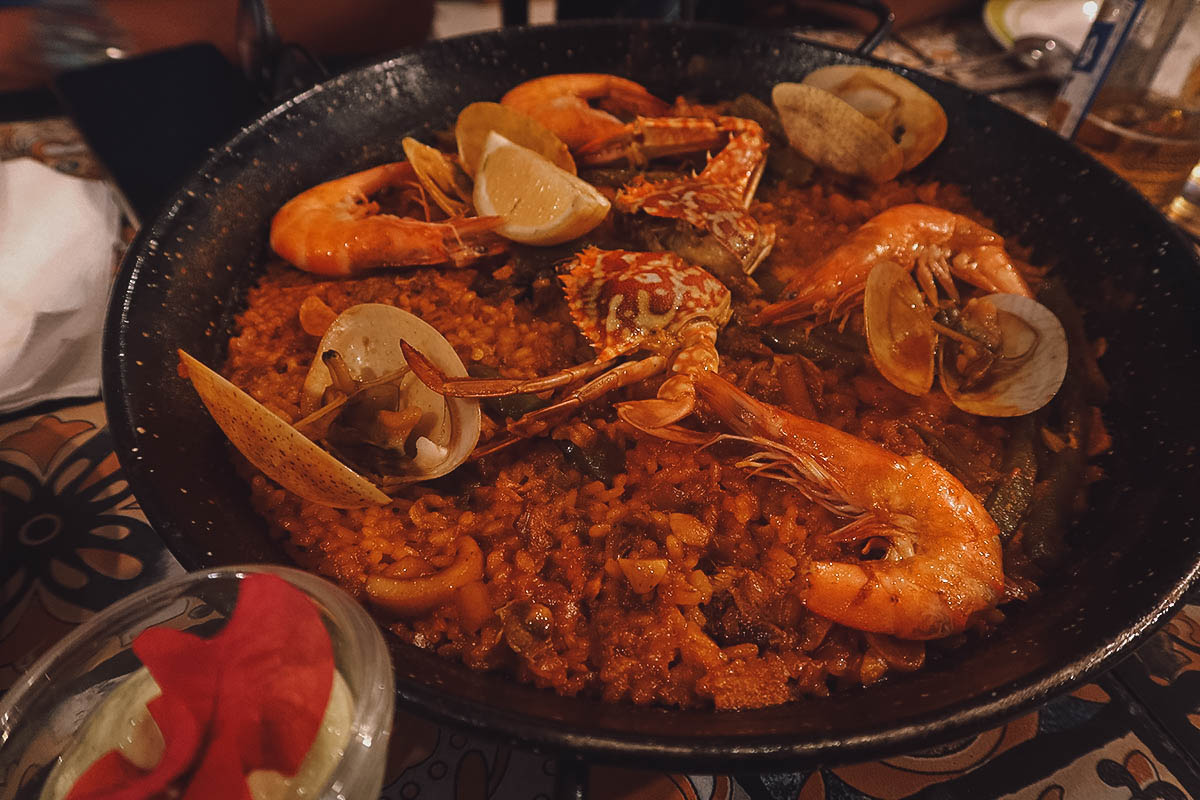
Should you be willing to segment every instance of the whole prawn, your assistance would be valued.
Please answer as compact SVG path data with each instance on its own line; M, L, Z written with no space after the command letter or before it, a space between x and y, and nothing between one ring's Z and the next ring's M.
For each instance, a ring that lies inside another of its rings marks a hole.
M760 474L795 485L815 500L854 520L840 532L859 540L882 536L889 544L887 556L880 560L848 561L816 560L809 563L804 603L812 611L848 627L910 639L934 639L963 631L976 616L995 607L1004 587L999 529L975 496L936 462L922 456L900 457L879 446L820 423L794 415L754 399L713 372L705 372L692 378L701 401L744 440L762 449L739 464Z
M504 250L507 245L493 230L501 220L497 217L461 217L434 222L380 213L379 204L370 200L370 196L390 187L416 186L418 180L410 162L389 163L319 184L290 199L273 217L269 244L276 253L299 269L327 276L344 276L379 267L450 263L458 267Z
M765 307L754 320L760 324L789 322L828 315L829 320L843 315L861 295L871 270L881 261L892 261L909 270L917 268L918 281L928 294L935 294L934 279L955 298L951 275L990 292L1000 292L1032 297L1030 289L1005 249L1002 237L964 216L928 205L908 204L887 209L869 220L851 234L849 240L790 282L784 289L783 299Z
M573 151L591 143L621 136L626 132L626 124L609 111L651 117L665 116L670 108L668 104L650 93L640 84L614 75L590 73L548 75L519 84L502 96L501 103L532 117L557 135ZM594 101L599 107L592 107Z

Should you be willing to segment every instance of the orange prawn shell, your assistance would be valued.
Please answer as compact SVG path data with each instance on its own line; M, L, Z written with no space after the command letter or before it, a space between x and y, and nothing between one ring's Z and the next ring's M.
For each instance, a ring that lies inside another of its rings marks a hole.
M941 208L915 203L889 208L869 220L852 233L848 240L819 261L810 269L792 279L784 289L783 298L761 310L755 320L756 324L782 323L807 318L833 319L847 312L861 297L867 278L874 266L882 260L892 260L908 271L913 269L922 253L935 246L970 255L974 267L955 260L956 276L990 292L1001 292L1032 297L1032 292L1004 248L1002 236L964 216Z
M624 123L605 109L647 116L661 116L666 114L671 106L649 93L645 88L636 82L613 75L594 73L548 75L527 81L508 91L501 99L501 103L527 114L552 131L573 150L596 140L619 134L624 128ZM588 101L595 101L601 108L592 108Z
M389 187L417 185L416 174L410 161L387 163L322 183L298 194L281 207L272 220L269 238L271 250L299 269L326 276L346 276L381 267L451 263L457 267L505 250L505 241L493 232L501 220L497 217L456 217L439 223L380 213L379 205L369 199L371 195Z

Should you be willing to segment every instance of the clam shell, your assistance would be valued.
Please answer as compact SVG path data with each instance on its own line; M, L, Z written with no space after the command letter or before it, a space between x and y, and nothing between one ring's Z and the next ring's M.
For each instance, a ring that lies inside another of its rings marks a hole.
M918 396L928 393L933 384L937 338L923 296L909 271L892 262L880 262L872 270L867 279L864 297L864 320L868 345L874 362L885 379L907 393Z
M350 508L387 504L391 499L372 483L339 461L239 388L181 349L178 353L194 387L215 421L232 443L250 462L278 484L305 499L328 506Z
M985 297L998 311L1003 340L1001 356L991 370L987 384L968 391L961 388L959 378L949 361L953 356L944 345L939 356L939 370L942 387L955 406L972 414L996 417L1012 417L1028 414L1044 406L1055 396L1064 379L1068 363L1068 345L1063 327L1053 312L1036 301L1019 295L1007 294L992 294Z
M934 151L944 138L948 125L946 114L936 99L907 79L887 69L857 65L833 65L814 70L803 79L803 83L833 93L880 126L898 146L903 155L903 172L912 169Z
M356 380L367 381L397 372L407 366L399 343L406 340L450 377L467 377L466 368L448 341L434 328L415 315L392 306L372 303L353 306L338 316L325 332L304 383L302 405L304 409L318 409L326 389L332 382L329 371L321 357L326 351L335 350L340 354L350 373ZM416 428L417 454L411 473L389 477L389 483L404 483L435 478L448 473L465 461L474 448L480 435L481 413L478 401L464 398L446 398L434 392L410 375L401 385L407 405L416 405L426 412Z
M515 143L535 151L557 166L573 175L577 174L576 166L566 144L556 135L540 123L511 107L491 102L476 102L465 107L458 116L455 127L455 134L460 160L467 173L474 176L481 162L489 133L494 131Z
M791 146L815 164L848 176L861 177L880 183L894 179L904 166L904 156L899 146L881 127L850 104L830 92L812 85L797 83L779 83L772 89L772 99Z

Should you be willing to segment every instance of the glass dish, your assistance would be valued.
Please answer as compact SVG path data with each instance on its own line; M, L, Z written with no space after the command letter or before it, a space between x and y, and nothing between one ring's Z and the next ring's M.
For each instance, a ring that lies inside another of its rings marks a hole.
M296 569L264 565L247 565L202 570L170 579L133 594L78 627L41 657L0 700L0 800L36 799L48 775L94 708L128 676L142 666L130 648L137 635L147 628L160 625L209 637L222 626L234 607L240 582L251 573L268 572L283 578L304 592L316 605L332 640L336 669L342 674L355 700L349 738L344 753L322 790L314 796L326 800L366 800L378 797L383 778L394 703L394 680L390 659L379 628L358 603L340 589L322 579Z

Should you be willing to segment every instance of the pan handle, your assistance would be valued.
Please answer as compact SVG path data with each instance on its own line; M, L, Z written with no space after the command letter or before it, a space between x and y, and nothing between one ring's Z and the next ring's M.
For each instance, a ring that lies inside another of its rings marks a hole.
M283 43L279 36L269 8L263 0L239 0L236 24L236 38L238 54L243 71L254 87L262 101L269 105L294 92L311 87L329 76L328 70L301 45Z
M827 4L848 6L867 11L876 17L876 25L852 52L859 56L868 56L876 49L889 34L894 24L895 14L883 0L824 0ZM795 32L799 36L804 37L804 29L798 27Z
M883 0L833 0L840 4L852 6L868 11L876 17L876 26L853 51L855 55L864 56L870 55L883 41L889 34L895 20L895 14Z

